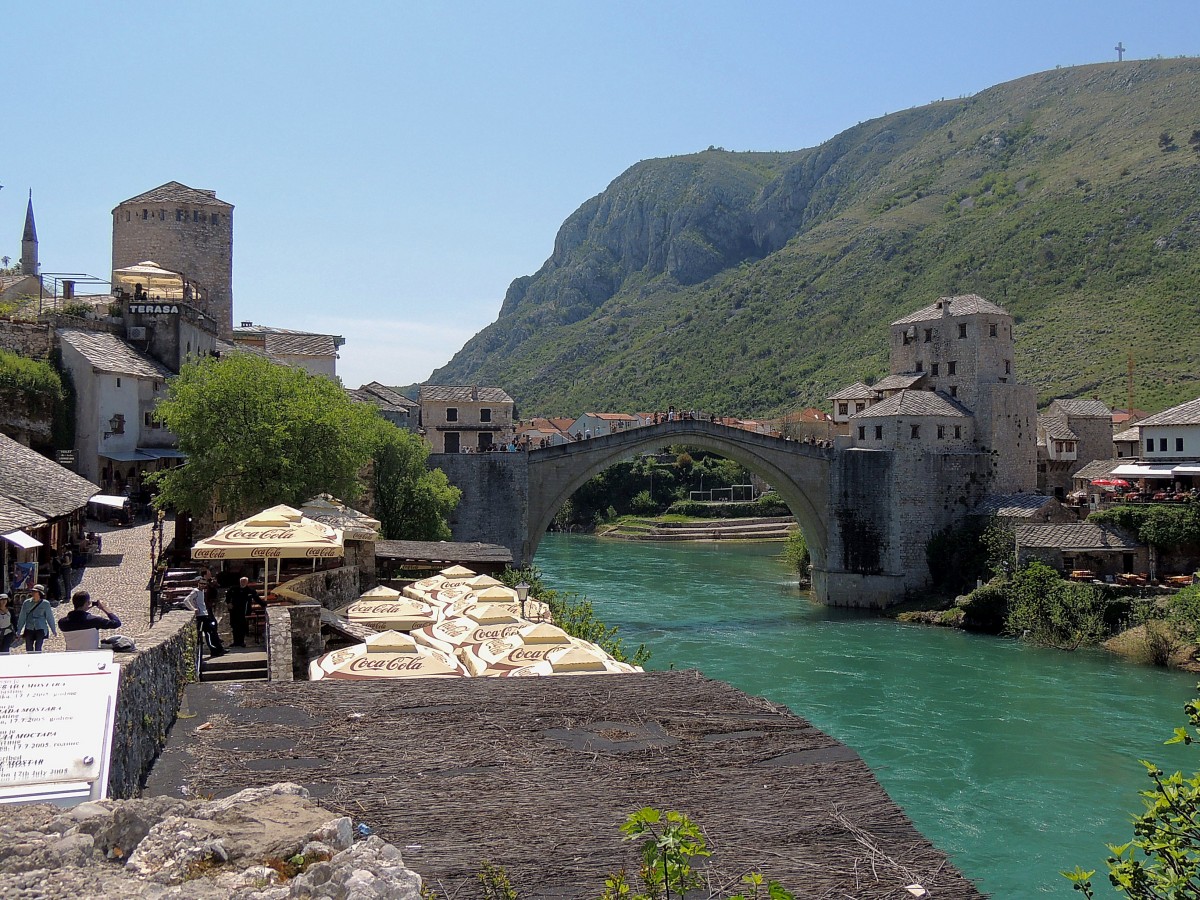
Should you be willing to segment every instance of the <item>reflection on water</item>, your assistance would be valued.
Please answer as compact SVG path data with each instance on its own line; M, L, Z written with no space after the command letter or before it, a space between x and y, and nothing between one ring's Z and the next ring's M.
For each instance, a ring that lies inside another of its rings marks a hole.
M1148 758L1171 770L1195 765L1187 750L1161 744L1183 720L1182 705L1194 694L1195 677L1130 665L1097 650L1069 654L946 629L903 625L852 611L823 608L798 591L777 558L782 545L663 544L605 541L583 536L549 534L542 540L536 561L552 586L586 595L607 624L619 626L627 644L647 643L653 653L648 669L692 668L783 704L858 751L921 831L952 857L961 870L995 898L1023 898L1044 894L1071 895L1070 885L1056 874L1077 864L1098 870L1097 882L1104 882L1105 842L1123 842L1133 835L1129 822L1147 780L1137 759Z

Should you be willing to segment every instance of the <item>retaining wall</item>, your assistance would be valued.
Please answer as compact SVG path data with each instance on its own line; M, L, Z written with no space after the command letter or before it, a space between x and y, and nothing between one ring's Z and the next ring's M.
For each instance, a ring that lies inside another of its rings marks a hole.
M169 730L176 720L184 687L195 675L197 632L194 613L188 611L172 611L161 617L149 631L137 637L138 651L131 654L115 654L115 660L121 668L113 737L108 789L110 798L136 797L155 759L165 744Z

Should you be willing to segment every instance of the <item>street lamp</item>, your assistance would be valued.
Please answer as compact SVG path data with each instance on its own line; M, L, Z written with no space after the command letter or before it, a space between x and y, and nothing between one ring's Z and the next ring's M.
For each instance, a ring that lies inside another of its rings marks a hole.
M528 583L523 580L515 586L521 610L521 617L525 619L525 607L530 587Z

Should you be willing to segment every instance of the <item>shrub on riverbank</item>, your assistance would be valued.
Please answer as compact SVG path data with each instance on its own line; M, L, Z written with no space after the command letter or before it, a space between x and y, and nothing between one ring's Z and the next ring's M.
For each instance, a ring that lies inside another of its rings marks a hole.
M787 516L792 514L777 493L765 493L755 501L743 502L706 502L687 500L681 500L674 503L669 507L668 513L698 518L718 519Z
M803 534L797 529L788 536L782 556L790 571L794 572L803 577L807 577L811 563L809 551Z
M596 644L619 661L641 666L650 658L650 650L643 644L639 644L632 653L626 652L622 638L618 637L618 626L608 626L596 616L592 604L587 598L577 594L562 592L546 587L540 569L533 565L517 569L507 568L498 578L507 586L514 587L523 581L530 586L529 595L547 604L555 624L570 635Z

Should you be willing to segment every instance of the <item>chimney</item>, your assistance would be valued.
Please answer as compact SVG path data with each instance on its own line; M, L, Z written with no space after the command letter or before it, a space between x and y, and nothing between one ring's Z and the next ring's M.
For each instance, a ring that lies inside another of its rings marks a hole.
M253 327L254 322L250 321L243 321L240 323L240 327L245 328Z
M479 401L479 393L478 386L476 385L472 387L472 401Z
M75 295L75 282L72 280L64 280L62 283L62 299L67 300L73 299Z

